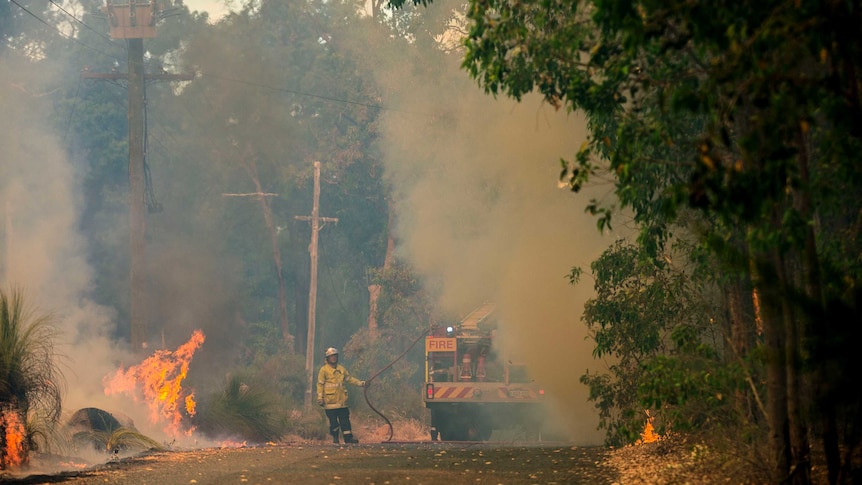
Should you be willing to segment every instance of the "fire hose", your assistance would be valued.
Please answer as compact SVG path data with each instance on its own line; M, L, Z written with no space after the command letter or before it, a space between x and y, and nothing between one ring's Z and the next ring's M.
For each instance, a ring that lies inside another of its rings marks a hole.
M372 405L368 397L368 389L371 382L377 377L405 356L419 341L421 339L427 335L431 330L429 329L418 336L406 350L393 360L366 380L366 384L364 388L364 397L366 402L370 409L380 416L386 423L389 429L389 433L388 438L384 441L388 442L391 441L393 434L393 427L390 420L382 413Z

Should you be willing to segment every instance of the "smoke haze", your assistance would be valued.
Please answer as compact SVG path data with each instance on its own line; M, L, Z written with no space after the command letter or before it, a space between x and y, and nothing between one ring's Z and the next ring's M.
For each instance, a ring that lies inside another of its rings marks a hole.
M497 301L507 348L524 357L557 405L558 415L549 418L568 427L573 441L596 445L602 440L594 404L587 402L588 389L578 381L587 369L594 371L603 364L592 359L593 346L580 319L585 301L593 295L589 280L572 287L567 277L574 265L589 271L589 264L610 244L613 236L599 235L595 218L583 212L591 197L604 198L609 189L576 194L557 185L561 158L572 158L586 137L584 120L557 110L531 95L518 103L502 97L496 100L481 91L454 62L434 68L445 81L417 78L409 66L399 66L381 74L384 84L396 89L398 111L384 114L383 149L388 179L395 193L400 254L428 279L441 285L441 308L462 316L485 301ZM411 86L411 91L397 91L397 86Z
M138 431L162 443L172 439L163 422L152 423L147 405L137 396L122 394L106 396L105 379L114 376L118 370L140 363L141 356L131 353L127 343L116 340L116 330L121 324L114 309L97 304L90 297L94 287L94 272L87 260L87 238L108 238L128 245L127 205L118 211L121 219L104 225L111 232L85 235L79 229L83 203L83 178L84 168L67 159L62 148L63 142L51 128L52 96L58 82L42 63L25 61L13 56L0 56L0 137L3 150L0 179L0 201L3 221L0 233L0 283L6 289L20 288L25 302L36 316L50 315L59 329L55 347L58 367L65 380L62 423L80 408L95 407L110 412L123 422L130 419ZM220 282L228 279L213 277L224 264L216 264L208 254L192 253L182 235L170 247L152 247L152 266L174 269L150 276L162 293L153 294L152 301L159 301L158 310L151 309L151 318L159 318L169 330L166 340L164 333L158 348L172 350L189 338L197 325L211 331L215 341L223 340L228 326L212 316L217 312L231 316L222 305L231 300ZM106 455L94 454L90 459L97 461L107 459Z
M60 358L58 363L67 385L63 401L65 416L82 407L100 407L115 413L119 407L117 401L105 398L101 381L102 377L114 372L126 353L111 340L115 316L113 310L94 303L87 296L93 285L93 272L86 260L86 239L77 229L83 201L80 173L65 157L48 118L51 108L52 77L38 64L3 55L0 60L0 109L3 113L0 129L0 144L3 148L2 177L0 184L0 200L3 204L3 261L1 277L4 288L21 288L25 302L36 316L49 314L53 316L60 332L55 346ZM135 406L123 407L141 431L149 431L143 408L137 415Z
M558 412L549 418L564 425L575 442L592 445L601 442L597 415L579 376L604 366L591 357L593 346L580 319L584 302L593 295L589 280L571 287L567 277L574 265L586 269L614 238L598 234L594 218L583 211L590 198L606 196L605 191L577 194L557 186L561 158L571 158L586 137L584 120L549 107L533 95L519 102L487 96L459 67L453 56L440 65L417 69L412 61L382 65L376 74L385 90L385 105L397 108L383 112L380 148L395 203L399 254L430 282L441 287L440 309L463 315L486 301L497 301L504 327L502 336L506 345L530 364L535 377L545 384ZM77 229L82 206L81 174L65 157L46 120L51 107L39 80L52 78L37 71L33 65L12 66L9 59L0 59L0 107L3 113L0 143L4 150L0 188L4 225L2 281L21 285L40 310L56 312L63 336L59 350L66 356L65 371L69 387L63 406L69 412L87 406L128 413L140 431L160 440L162 430L149 428L146 406L125 404L104 396L102 377L114 374L130 355L110 339L116 320L114 312L87 299L94 277L86 259L86 238ZM173 332L165 346L173 349L201 322L218 322L204 328L208 345L231 340L229 308L213 303L227 301L234 288L213 254L200 254L193 235L184 235L189 241L174 240L164 247L151 248L153 265L179 271L161 274L158 317ZM116 238L128 238L128 227L118 223ZM434 71L433 79L416 74Z

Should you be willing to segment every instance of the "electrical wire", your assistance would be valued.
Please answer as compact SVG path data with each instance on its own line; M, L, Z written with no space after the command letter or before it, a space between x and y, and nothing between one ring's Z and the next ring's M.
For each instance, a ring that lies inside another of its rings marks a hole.
M114 46L122 48L118 45L113 43L112 39L109 37L91 27L76 17L65 9L60 5L53 0L49 0L51 4L52 4L68 16L87 29L91 31L106 40Z
M108 54L98 49L83 43L73 37L67 35L60 30L26 8L20 4L15 0L9 0L10 2L18 7L26 13L34 18L38 21L57 33L61 36L97 53L109 58L114 59L117 57L109 54Z
M372 405L368 397L368 390L372 381L382 373L388 369L407 354L417 343L432 330L428 329L417 337L405 351L388 364L382 368L366 380L366 384L364 388L364 397L368 406L385 421L389 428L389 434L386 442L391 441L393 434L393 427L391 422L385 415Z
M313 98L335 103L340 103L364 107L381 111L423 116L424 117L445 119L450 117L424 112L409 111L392 108L379 104L369 103L322 95L291 89L276 87L248 80L198 72L199 78L209 78L253 87L272 91L296 95L296 96ZM174 64L165 63L164 67L180 67Z
M77 103L79 91L80 89L82 76L79 75L78 80L76 87L72 105L63 138L63 143L65 144L67 139L73 116Z

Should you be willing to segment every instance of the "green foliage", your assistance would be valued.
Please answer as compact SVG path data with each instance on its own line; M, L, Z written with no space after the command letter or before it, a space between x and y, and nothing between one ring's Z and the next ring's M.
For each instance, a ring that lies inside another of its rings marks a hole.
M85 446L88 447L93 446L97 449L105 453L111 453L118 452L129 453L154 450L161 451L168 449L163 445L136 430L120 426L116 428L103 431L99 430L93 430L81 431L72 436L73 441L77 447Z
M246 373L236 373L227 377L223 388L200 399L194 423L202 434L212 439L226 439L263 443L280 440L287 428L288 419L276 394L269 390L268 384L257 376Z
M660 410L656 416L665 428L685 432L701 432L723 426L734 427L743 424L735 406L734 398L737 392L744 390L744 377L739 367L733 364L726 365L714 358L682 353L675 357L657 356L643 365L638 392L640 401L645 409Z
M306 384L304 355L286 350L278 325L268 321L261 322L251 322L243 334L243 338L240 342L240 349L237 368L248 374L254 375L257 380L267 383L268 389L278 396L282 402L285 409L295 409L301 406L304 401Z
M594 355L611 359L607 374L587 373L579 380L590 388L590 399L599 411L600 427L606 430L606 444L617 446L638 440L645 421L644 411L651 411L659 430L701 431L713 426L741 423L742 418L733 397L744 388L745 376L738 364L726 362L721 352L721 332L709 316L712 312L704 302L709 293L683 272L666 262L650 258L647 252L633 245L619 241L592 264L597 296L586 303L583 317L595 342Z
M368 270L371 282L382 287L381 294L377 305L378 313L377 318L381 326L395 329L397 333L409 336L410 332L418 333L429 327L434 317L430 310L431 306L430 294L421 278L404 262L397 261L387 268Z
M52 425L60 419L63 376L57 365L57 355L53 347L58 332L50 315L38 315L27 305L22 291L18 289L0 289L0 409L19 414L25 421L40 421ZM25 453L34 445L29 435L25 441ZM0 458L6 457L4 447L0 447ZM0 437L6 431L0 428ZM5 464L5 459L0 459L0 464Z
M371 283L381 286L377 315L378 329L364 329L356 332L345 346L345 356L349 359L351 372L355 375L369 377L379 374L367 392L371 404L389 418L422 419L423 406L419 390L424 379L424 355L421 342L431 327L438 323L442 317L432 310L432 292L405 262L397 261L388 267L369 271ZM354 392L350 398L353 403L358 399Z
M390 419L398 418L421 419L423 410L421 390L423 379L423 350L420 343L407 352L417 340L424 341L425 332L410 332L410 326L400 327L389 327L382 329L372 336L367 330L358 331L345 347L345 357L349 362L351 374L365 380L379 373L365 392L371 405ZM363 389L350 394L350 402L352 407L364 413L367 406L355 404L364 400Z

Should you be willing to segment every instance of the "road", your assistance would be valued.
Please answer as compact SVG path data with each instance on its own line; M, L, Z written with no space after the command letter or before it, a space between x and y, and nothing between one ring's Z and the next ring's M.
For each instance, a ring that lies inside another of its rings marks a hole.
M4 478L0 482L18 485L48 483L85 485L106 484L129 485L308 484L393 484L573 484L608 485L618 480L611 468L600 465L609 452L605 449L573 446L569 444L443 443L380 443L355 445L293 444L238 448L218 448L150 453L129 457L82 470Z

